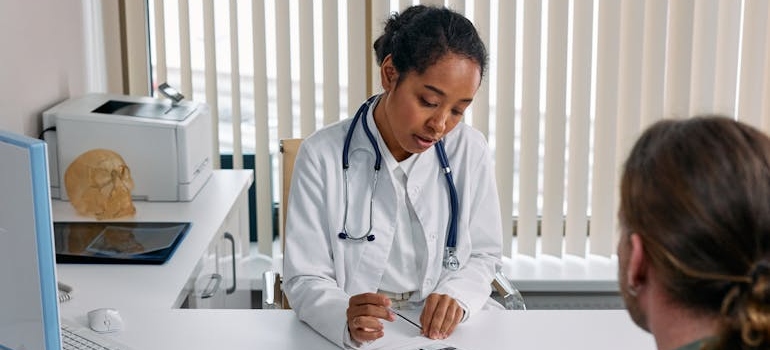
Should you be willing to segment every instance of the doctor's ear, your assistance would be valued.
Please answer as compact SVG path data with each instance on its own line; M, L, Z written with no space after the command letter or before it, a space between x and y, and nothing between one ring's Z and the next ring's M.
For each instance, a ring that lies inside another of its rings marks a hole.
M382 87L384 91L389 91L395 88L397 84L399 76L398 70L396 68L393 64L391 55L387 55L380 65Z

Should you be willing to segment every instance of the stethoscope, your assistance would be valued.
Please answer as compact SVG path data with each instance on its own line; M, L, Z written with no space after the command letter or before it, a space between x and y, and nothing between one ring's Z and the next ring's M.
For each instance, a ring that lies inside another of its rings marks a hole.
M376 140L369 128L366 116L370 106L379 96L375 95L362 104L356 113L348 130L344 143L342 158L343 176L345 184L344 189L345 210L343 220L343 226L337 237L341 239L348 239L356 241L372 241L376 238L372 232L372 219L374 196L377 186L378 175L381 165L382 156ZM346 226L348 211L348 185L349 181L348 176L349 162L348 157L350 144L356 124L360 118L362 122L362 126L375 152L375 159L371 193L369 204L369 227L365 234L356 237L349 234ZM451 208L450 223L443 261L443 267L456 272L460 265L459 260L456 255L456 249L458 210L459 203L443 141L443 138L434 145L439 159L440 167L444 172L447 182Z

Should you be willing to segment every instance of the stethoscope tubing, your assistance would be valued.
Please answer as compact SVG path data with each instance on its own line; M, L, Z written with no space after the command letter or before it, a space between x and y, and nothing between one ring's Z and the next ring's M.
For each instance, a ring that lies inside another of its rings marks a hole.
M341 239L348 239L356 241L374 241L374 236L372 232L373 226L372 222L374 197L377 185L378 174L381 168L382 155L376 140L369 127L366 116L371 105L380 95L376 95L371 97L360 106L353 119L345 137L342 155L343 176L345 184L344 188L345 208L342 231L337 235ZM349 159L349 149L355 127L359 119L361 119L363 128L367 137L375 152L375 157L372 191L369 203L369 227L365 234L357 237L349 234L347 230L347 219L349 199L348 179ZM457 233L459 202L443 140L443 138L434 144L441 168L447 181L450 200L450 221L445 249L444 266L451 270L458 270L459 262L455 254L457 238Z
M447 180L450 197L450 202L451 210L449 231L447 239L446 246L452 248L456 248L458 211L459 203L458 196L454 185L453 178L447 155L444 146L443 138L435 144L441 166Z

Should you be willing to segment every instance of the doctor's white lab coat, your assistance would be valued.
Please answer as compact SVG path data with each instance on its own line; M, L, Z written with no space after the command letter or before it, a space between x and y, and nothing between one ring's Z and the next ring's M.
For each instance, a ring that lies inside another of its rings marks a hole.
M339 239L338 234L342 229L345 204L342 164L343 143L352 119L347 119L321 129L303 141L296 159L288 202L286 230L283 289L292 307L301 319L338 346L343 347L349 296L377 291L388 259L396 227L397 211L408 209L397 200L395 188L400 183L391 177L383 160L376 191L372 218L374 241L358 241ZM411 300L422 300L432 293L449 294L466 309L466 319L482 308L488 300L495 272L501 263L502 229L493 165L488 146L482 134L464 123L460 123L445 138L445 145L459 199L457 247L460 269L453 272L443 268L442 262L451 212L447 183L434 148L425 151L416 161L407 182L406 193L412 203L425 237L426 247L417 246L418 270L409 272L418 274L422 286ZM375 154L359 120L350 145L349 156L349 202L347 223L348 233L356 237L363 235L369 227L369 203ZM370 129L376 135L377 131L370 110L367 116Z

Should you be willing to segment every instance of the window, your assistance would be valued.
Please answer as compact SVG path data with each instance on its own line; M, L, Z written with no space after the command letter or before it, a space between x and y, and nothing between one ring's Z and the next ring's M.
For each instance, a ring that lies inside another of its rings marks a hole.
M465 121L486 133L495 155L502 213L511 213L513 220L505 223L505 255L511 256L513 233L517 234L516 251L530 255L544 254L607 255L614 253L617 176L627 150L644 127L661 117L684 117L705 112L737 116L757 126L770 125L770 103L761 97L770 95L769 8L768 2L723 0L714 2L662 0L542 1L457 0L445 2L475 22L490 51L490 70ZM375 0L369 2L305 0L275 1L149 0L153 81L168 81L190 97L216 106L220 152L255 153L257 172L257 206L270 213L278 192L270 189L271 176L267 169L275 158L279 138L302 137L328 123L347 117L377 84L366 32L376 36L388 14L412 2ZM266 219L258 225L271 225Z

